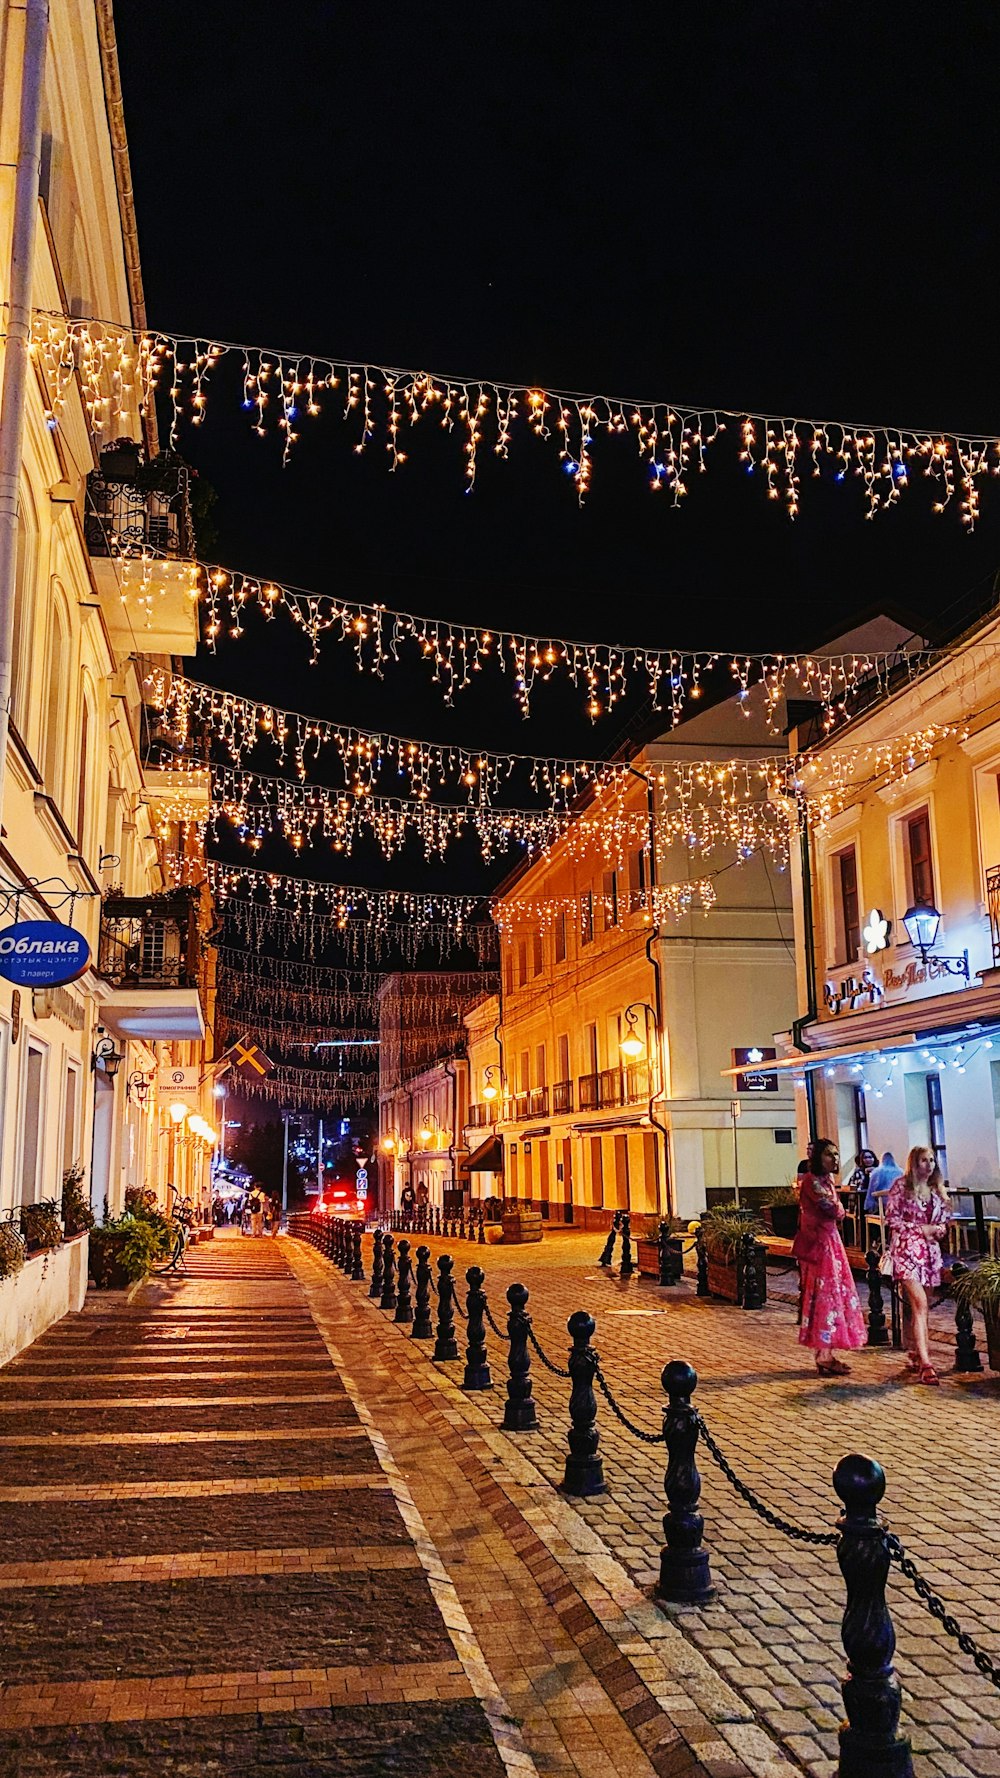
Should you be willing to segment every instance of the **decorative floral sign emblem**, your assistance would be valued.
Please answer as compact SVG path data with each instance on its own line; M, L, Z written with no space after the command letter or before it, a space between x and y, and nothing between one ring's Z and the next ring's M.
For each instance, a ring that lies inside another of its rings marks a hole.
M872 909L867 923L862 932L868 954L872 955L886 948L889 940L890 922L879 909Z

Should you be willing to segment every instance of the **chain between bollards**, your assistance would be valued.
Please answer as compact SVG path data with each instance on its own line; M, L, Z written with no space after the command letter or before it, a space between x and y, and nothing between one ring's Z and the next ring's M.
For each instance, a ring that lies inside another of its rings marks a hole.
M663 1442L663 1430L652 1433L644 1430L633 1423L625 1414L615 1399L599 1365L595 1368L594 1379L608 1403L613 1414L626 1429L642 1442L651 1445L657 1445Z
M832 1547L837 1545L839 1537L837 1532L822 1533L809 1531L783 1519L764 1504L736 1474L722 1452L707 1426L703 1417L698 1414L698 1430L703 1442L716 1464L737 1493L764 1522L793 1540L814 1545Z
M978 1670L996 1689L1000 1690L1000 1670L985 1651L981 1649L968 1632L963 1631L957 1621L917 1568L915 1563L906 1553L898 1538L887 1533L886 1543L891 1561L912 1585L915 1592L927 1611L941 1626L947 1635L956 1641L961 1651L972 1659Z

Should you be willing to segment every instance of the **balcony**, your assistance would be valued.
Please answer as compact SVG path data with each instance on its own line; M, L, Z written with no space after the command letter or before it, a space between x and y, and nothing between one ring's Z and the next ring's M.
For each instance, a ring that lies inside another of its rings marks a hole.
M85 538L106 621L117 651L127 655L139 647L150 653L193 654L198 644L197 598L192 597L196 547L189 497L189 475L186 466L170 452L161 453L152 463L145 463L141 448L130 439L119 439L102 451L100 468L89 475ZM131 558L129 567L123 564L121 557Z
M647 1063L638 1062L579 1077L579 1111L612 1109L639 1104L649 1100L651 1092L650 1069Z
M490 1128L497 1119L498 1111L497 1101L474 1103L470 1105L467 1127L472 1128Z
M991 934L993 966L1000 967L1000 865L989 868L986 873L986 895Z
M566 1080L552 1084L552 1113L561 1113L572 1112L574 1108L573 1099L573 1080Z
M201 1039L206 1032L198 985L201 959L197 891L179 892L142 899L108 897L102 913L97 971L111 987L111 993L101 1003L100 1019L120 1037L140 1037L147 1041Z

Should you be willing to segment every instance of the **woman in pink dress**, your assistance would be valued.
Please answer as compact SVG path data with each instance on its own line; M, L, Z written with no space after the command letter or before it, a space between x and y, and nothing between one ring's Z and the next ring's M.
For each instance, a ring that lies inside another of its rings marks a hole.
M817 1372L823 1376L844 1376L851 1368L836 1357L836 1349L855 1349L865 1345L866 1331L856 1287L839 1230L845 1212L833 1182L840 1165L836 1144L819 1138L809 1146L809 1169L800 1180L799 1227L791 1252L799 1262L801 1286L801 1319L799 1342L815 1349Z
M891 1237L889 1248L893 1278L901 1286L910 1316L913 1343L907 1359L921 1384L937 1385L940 1380L930 1361L928 1338L928 1290L940 1285L942 1269L941 1244L946 1234L949 1217L949 1202L933 1152L924 1146L911 1149L903 1176L894 1183L886 1199L885 1218Z

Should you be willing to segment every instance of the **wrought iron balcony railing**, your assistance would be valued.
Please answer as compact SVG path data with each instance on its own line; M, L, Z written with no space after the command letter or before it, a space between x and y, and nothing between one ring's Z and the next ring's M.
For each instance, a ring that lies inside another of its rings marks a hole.
M98 972L117 986L197 987L200 959L197 896L178 894L169 897L144 899L108 898L102 911Z
M553 1113L573 1112L573 1080L565 1080L553 1084L552 1091L552 1107Z
M650 1070L647 1063L638 1062L580 1077L578 1081L580 1111L623 1107L641 1103L650 1097Z
M89 473L85 534L88 551L95 556L105 556L125 551L140 552L145 549L170 558L191 559L196 553L187 467L170 452L161 453L152 463L145 463L140 448L129 440L118 440L102 451L100 468Z

